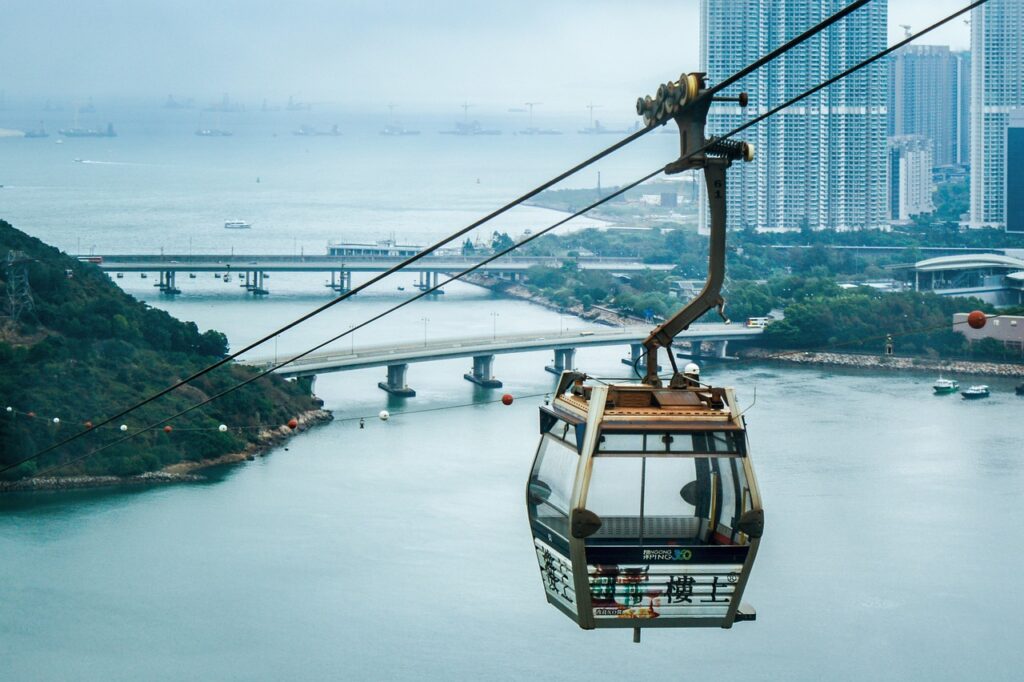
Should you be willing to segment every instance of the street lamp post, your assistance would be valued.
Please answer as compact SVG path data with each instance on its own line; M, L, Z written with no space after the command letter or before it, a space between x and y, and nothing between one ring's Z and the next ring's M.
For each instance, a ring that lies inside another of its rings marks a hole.
M491 312L490 314L492 318L492 340L496 340L496 321L499 316L499 312Z
M425 317L421 318L422 323L423 321L424 327L424 347L426 347L427 343L427 323L429 322L429 318Z

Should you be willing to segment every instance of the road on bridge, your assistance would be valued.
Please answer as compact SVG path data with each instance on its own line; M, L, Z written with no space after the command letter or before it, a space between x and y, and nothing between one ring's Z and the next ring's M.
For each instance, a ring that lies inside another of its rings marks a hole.
M640 344L650 334L651 326L632 326L623 328L575 332L544 331L481 337L442 339L421 343L394 345L361 346L350 350L336 348L313 353L277 370L282 376L309 376L323 373L455 358L596 346ZM748 340L756 339L764 329L728 324L696 324L676 337L677 342ZM278 357L249 355L239 361L245 364L266 367L287 359L286 354Z

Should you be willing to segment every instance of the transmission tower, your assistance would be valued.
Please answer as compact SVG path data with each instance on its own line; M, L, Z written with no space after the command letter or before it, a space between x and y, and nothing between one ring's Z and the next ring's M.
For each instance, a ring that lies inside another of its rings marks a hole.
M28 263L34 261L21 251L9 250L6 260L6 285L8 304L8 315L14 322L18 322L23 312L34 312L34 304L31 292L28 274Z

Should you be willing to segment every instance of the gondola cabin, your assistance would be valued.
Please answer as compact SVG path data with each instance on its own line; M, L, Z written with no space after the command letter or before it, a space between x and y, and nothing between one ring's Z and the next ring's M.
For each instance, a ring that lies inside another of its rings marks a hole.
M731 627L734 622L755 619L754 610L740 601L754 562L763 527L761 500L748 451L744 422L731 389L703 386L693 374L667 388L641 384L608 385L589 381L581 373L564 372L553 399L540 410L540 442L527 486L527 509L547 600L585 629L619 627Z

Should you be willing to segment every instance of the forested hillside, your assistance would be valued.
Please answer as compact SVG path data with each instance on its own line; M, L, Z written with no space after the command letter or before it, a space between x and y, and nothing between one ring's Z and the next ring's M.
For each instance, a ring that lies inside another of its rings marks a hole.
M83 429L86 422L96 423L226 355L227 338L215 330L200 332L193 322L183 322L124 293L95 265L77 261L0 220L0 394L0 466L19 460ZM171 433L158 428L60 470L59 475L86 474L132 475L184 460L199 460L236 452L257 441L261 429L278 426L314 407L312 398L299 384L272 377L262 378L171 423ZM4 480L22 478L77 457L124 435L118 428L123 421L130 431L151 424L251 376L254 371L231 363L131 414L48 455L0 475ZM13 320L9 293L15 288L8 273L7 256L14 251L31 260L15 268L27 271L32 307ZM228 431L217 430L220 424L230 425Z

